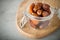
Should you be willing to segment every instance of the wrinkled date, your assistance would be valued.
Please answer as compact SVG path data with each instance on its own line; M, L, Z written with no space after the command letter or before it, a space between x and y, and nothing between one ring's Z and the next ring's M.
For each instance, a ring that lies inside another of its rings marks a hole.
M37 10L37 14L40 15L41 15L43 11L41 10Z
M44 17L49 15L50 14L46 11L43 11L42 16Z
M31 13L33 13L33 9L35 5L33 2L30 6L29 11Z
M36 28L36 26L38 23L38 21L35 22L35 20L29 20L30 25L34 28Z
M43 9L47 11L50 7L48 4L43 4Z
M37 10L41 9L42 5L42 3L36 3L33 9L34 12L37 12Z

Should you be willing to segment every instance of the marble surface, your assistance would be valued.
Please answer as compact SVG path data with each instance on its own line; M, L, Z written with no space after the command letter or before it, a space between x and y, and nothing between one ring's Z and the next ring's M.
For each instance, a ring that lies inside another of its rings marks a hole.
M16 27L16 13L18 6L21 1L24 1L22 0L0 0L0 40L60 40L60 29L57 30L57 31L46 37L41 39L33 39L25 37L23 34L19 33Z

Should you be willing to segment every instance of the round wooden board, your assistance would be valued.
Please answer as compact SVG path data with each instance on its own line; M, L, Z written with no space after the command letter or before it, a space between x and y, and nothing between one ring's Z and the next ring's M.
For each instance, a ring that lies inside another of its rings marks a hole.
M32 29L29 25L29 23L26 23L25 27L21 29L19 25L20 25L20 21L24 15L23 16L23 12L25 9L26 5L28 2L28 0L23 1L21 4L20 4L18 9L17 12L16 16L17 20L16 18L16 24L19 31L20 32L27 36L27 37L34 38L41 38L46 36L50 34L56 30L58 27L59 29L60 23L60 21L58 17L57 18L57 14L54 14L53 18L50 20L50 24L46 27L48 28L42 29L35 29L37 30Z

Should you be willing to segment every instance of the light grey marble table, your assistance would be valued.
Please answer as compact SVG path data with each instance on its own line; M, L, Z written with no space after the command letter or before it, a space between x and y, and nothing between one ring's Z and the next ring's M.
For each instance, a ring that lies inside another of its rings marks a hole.
M40 39L31 39L26 37L20 33L18 31L16 27L16 13L19 3L23 0L0 0L0 40L59 40L60 38L60 30L58 30L50 35L44 38Z

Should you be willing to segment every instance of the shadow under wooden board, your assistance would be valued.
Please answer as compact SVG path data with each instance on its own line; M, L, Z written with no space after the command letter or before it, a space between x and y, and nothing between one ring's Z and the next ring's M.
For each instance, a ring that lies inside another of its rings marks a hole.
M29 1L30 0L26 0L22 2L19 6L18 10L17 11L16 18L16 22L17 28L19 31L20 32L27 36L27 37L34 38L41 38L46 36L50 34L59 28L60 24L60 20L57 16L57 14L54 14L53 18L50 20L51 25L50 23L47 28L35 30L30 27L28 21L25 26L25 27L21 29L20 26L20 21L24 15L23 13L25 9L26 5Z

